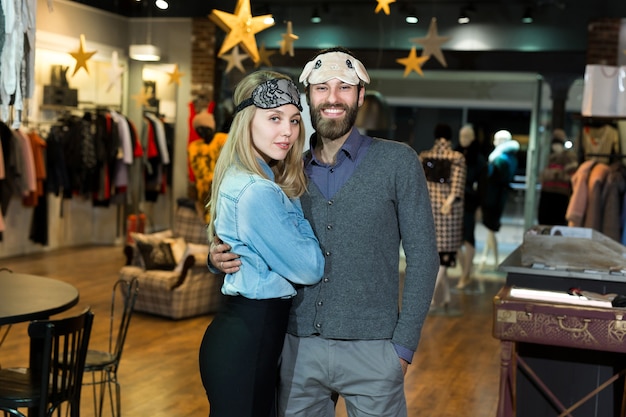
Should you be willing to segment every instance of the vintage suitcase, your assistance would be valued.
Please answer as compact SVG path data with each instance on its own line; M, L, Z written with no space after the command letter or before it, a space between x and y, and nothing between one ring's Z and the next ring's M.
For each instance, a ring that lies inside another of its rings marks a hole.
M511 287L504 286L494 298L494 305L493 334L495 338L502 340L607 351L620 352L626 352L626 309L618 308L590 307L592 306L553 303L541 300L530 300L510 297Z
M494 298L493 336L501 341L501 365L500 390L497 417L585 416L589 417L612 416L626 417L626 404L623 377L626 372L626 364L621 353L626 352L626 309L612 307L608 301L604 306L584 305L584 301L555 302L549 295L542 299L521 298L518 294L511 296L512 286L504 286ZM524 372L516 373L518 367Z

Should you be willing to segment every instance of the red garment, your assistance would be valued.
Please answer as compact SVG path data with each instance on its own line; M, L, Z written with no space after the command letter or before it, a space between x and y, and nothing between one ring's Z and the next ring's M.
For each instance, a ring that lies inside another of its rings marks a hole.
M146 118L147 128L147 150L146 148L147 157L150 158L158 157L159 155L158 148L156 142L155 136L154 127L151 121Z
M131 136L134 140L134 144L133 157L136 158L143 156L143 149L140 142L138 133L135 126L133 122L129 120L129 124L131 131Z
M201 139L193 127L192 122L196 115L195 106L192 100L188 105L189 107L188 130L189 134L188 137L188 144L196 140ZM188 177L190 182L195 182L195 177L192 169L189 163L187 164L188 170Z

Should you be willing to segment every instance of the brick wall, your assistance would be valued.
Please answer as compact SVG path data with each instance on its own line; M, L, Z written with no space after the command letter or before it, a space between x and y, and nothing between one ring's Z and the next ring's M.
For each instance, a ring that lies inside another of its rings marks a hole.
M214 100L214 87L216 84L216 55L215 51L216 45L216 25L206 17L192 19L192 43L191 66L191 94L196 105L197 112L205 108L209 101Z
M622 19L618 18L603 18L591 20L588 29L587 64L610 65L614 66L618 64L618 56L620 52L619 44L620 30L622 23Z

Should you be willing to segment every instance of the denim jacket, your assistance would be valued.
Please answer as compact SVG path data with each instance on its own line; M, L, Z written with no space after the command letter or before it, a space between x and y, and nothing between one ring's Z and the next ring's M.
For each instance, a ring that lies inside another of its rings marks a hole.
M241 170L234 166L229 168L220 186L216 212L215 226L216 234L238 254L242 263L238 272L225 276L222 292L227 295L239 295L253 299L288 298L295 296L296 292L294 285L318 283L324 273L324 260L319 243L309 223L304 217L299 198L289 199L275 182L273 173L266 163L258 161L271 180Z

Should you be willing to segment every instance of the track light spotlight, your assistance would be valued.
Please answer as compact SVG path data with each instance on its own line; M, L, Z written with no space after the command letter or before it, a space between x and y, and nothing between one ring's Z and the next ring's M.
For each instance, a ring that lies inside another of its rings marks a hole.
M462 8L458 18L457 21L460 24L466 24L470 22L470 18L466 7Z
M534 19L532 14L532 10L531 7L527 7L523 15L522 20L521 18L522 23L528 24L533 23Z
M411 8L407 13L405 20L407 24L414 24L418 23L419 20L416 12L414 8Z
M312 23L317 24L321 22L322 21L321 17L317 8L313 8L313 13L310 20L311 22Z
M155 4L159 9L164 10L168 9L169 6L167 1L165 0L156 0L155 3Z

